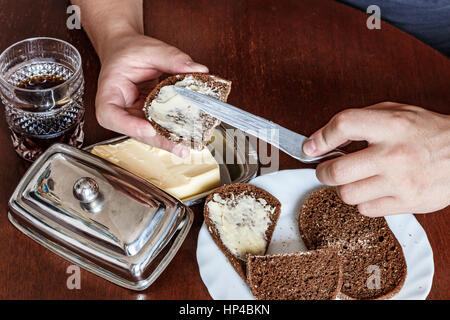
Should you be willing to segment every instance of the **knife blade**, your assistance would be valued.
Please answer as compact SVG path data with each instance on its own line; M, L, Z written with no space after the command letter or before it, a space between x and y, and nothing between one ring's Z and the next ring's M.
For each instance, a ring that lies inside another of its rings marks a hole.
M183 87L178 86L174 86L175 92L186 99L205 112L218 119L232 126L258 138L272 145L300 161L306 163L313 163L326 158L343 155L344 153L337 149L324 155L316 157L310 157L303 152L303 145L307 137L285 128L273 122L252 114L234 106L219 100Z

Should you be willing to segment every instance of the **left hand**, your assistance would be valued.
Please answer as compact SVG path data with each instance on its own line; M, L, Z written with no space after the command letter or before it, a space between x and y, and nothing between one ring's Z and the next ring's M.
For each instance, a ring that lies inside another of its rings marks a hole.
M316 174L319 180L326 185L336 186L341 199L348 204L357 205L360 212L368 216L380 216L403 213L425 213L439 210L450 204L450 116L432 112L419 107L387 102L360 109L347 109L333 117L328 124L313 134L304 145L304 150L308 155L317 156L328 152L349 141L366 141L370 144L363 150L324 162L317 166Z
M158 40L135 32L127 34L122 34L105 43L98 51L102 64L98 82L98 89L96 99L96 116L100 125L108 129L127 135L147 144L169 151L181 157L187 157L189 153L189 148L171 141L158 134L148 121L144 117L142 109L144 105L145 97L150 91L139 90L139 85L148 83L152 80L156 80L162 73L172 74L194 72L208 72L208 67L194 62L189 56L176 48Z

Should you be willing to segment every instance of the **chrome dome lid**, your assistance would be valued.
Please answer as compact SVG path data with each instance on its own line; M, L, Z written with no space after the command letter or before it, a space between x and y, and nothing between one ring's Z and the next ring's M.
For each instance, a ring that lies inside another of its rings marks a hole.
M193 212L177 199L150 183L112 164L86 152L63 144L55 144L34 162L20 182L9 201L9 221L21 231L42 245L66 259L118 285L135 290L143 290L149 287L167 266L178 250L185 238L193 222Z

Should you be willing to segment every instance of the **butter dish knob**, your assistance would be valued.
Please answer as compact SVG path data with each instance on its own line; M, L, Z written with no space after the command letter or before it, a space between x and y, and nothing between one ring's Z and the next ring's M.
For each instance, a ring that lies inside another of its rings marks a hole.
M99 194L99 187L97 183L94 179L87 177L82 177L76 181L73 187L73 193L76 199L83 203L90 203L97 199Z

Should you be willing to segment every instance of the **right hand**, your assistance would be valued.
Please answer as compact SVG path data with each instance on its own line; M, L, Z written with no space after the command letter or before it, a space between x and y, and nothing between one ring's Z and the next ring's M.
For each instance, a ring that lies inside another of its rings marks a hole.
M96 116L99 123L102 127L127 135L147 144L164 149L181 157L187 157L190 152L189 148L173 142L159 135L145 118L142 109L144 105L145 97L140 96L138 84L157 79L163 73L173 74L195 72L208 72L208 67L194 62L189 56L176 48L156 39L137 33L130 33L116 38L108 42L99 53L102 62L102 66L98 82L98 89L96 99Z
M337 187L338 192L343 201L351 205L357 205L360 212L368 216L378 216L403 213L425 213L440 210L450 204L450 116L436 113L419 107L389 102L384 102L364 108L344 110L332 118L329 123L312 135L304 146L305 153L312 156L324 154L349 141L368 141L368 148L318 164L316 172L318 179L324 184Z

